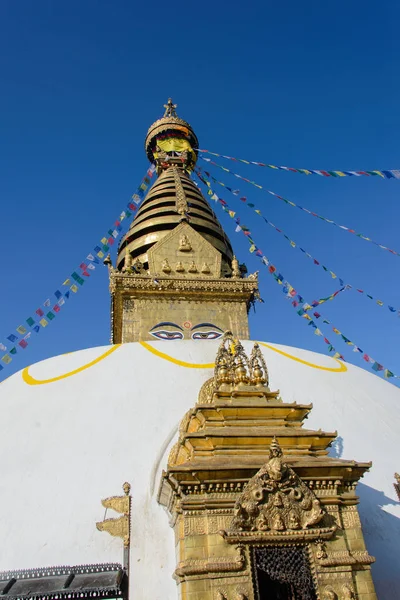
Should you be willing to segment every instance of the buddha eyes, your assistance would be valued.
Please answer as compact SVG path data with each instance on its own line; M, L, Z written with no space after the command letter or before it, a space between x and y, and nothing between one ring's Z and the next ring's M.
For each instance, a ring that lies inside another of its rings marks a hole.
M221 337L222 333L215 331L210 330L212 331L202 332L198 331L192 334L192 339L217 339Z
M172 331L174 332L163 330L157 330L159 331L150 332L152 336L153 336L159 339L166 340L174 340L183 339L183 333L178 331Z

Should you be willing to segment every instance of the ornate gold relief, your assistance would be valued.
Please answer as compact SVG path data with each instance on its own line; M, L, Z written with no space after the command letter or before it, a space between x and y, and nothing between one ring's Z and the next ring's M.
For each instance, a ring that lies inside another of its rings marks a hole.
M131 502L130 491L131 487L129 483L126 482L123 484L124 496L113 496L102 500L102 505L107 509L111 509L124 515L118 518L105 519L102 521L96 523L96 528L100 531L105 531L113 536L122 538L125 547L128 547L130 543L130 506Z
M275 436L270 447L269 460L248 483L245 490L236 502L234 509L234 517L228 532L221 532L225 539L243 537L253 541L266 539L271 536L276 540L282 535L285 540L291 537L298 538L301 530L300 537L311 537L326 536L331 537L336 527L323 527L316 530L310 528L320 522L326 514L317 498L292 469L285 464L282 459L282 451Z
M180 239L179 242L179 251L184 252L188 252L192 251L192 246L190 242L189 237L185 234L183 234Z

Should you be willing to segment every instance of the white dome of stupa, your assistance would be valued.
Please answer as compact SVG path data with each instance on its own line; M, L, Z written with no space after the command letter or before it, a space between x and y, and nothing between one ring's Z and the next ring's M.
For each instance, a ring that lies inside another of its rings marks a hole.
M122 562L122 541L96 529L95 522L104 519L103 497L121 494L121 484L128 480L132 486L130 585L136 598L173 599L177 597L176 582L171 578L176 565L173 533L164 510L156 500L162 470L166 468L169 449L176 440L178 426L185 412L195 404L201 385L212 375L218 342L192 340L127 344L92 348L52 358L36 364L12 376L0 385L0 397L2 413L0 444L1 468L0 571L58 565ZM374 463L357 488L361 500L360 511L367 549L377 560L372 572L379 599L395 599L400 585L398 562L400 531L400 507L393 484L395 472L400 470L398 450L400 426L400 389L361 369L309 351L259 342L269 368L271 389L280 389L284 402L313 403L313 408L306 427L339 432L330 454L336 457ZM244 350L251 351L252 341L243 341Z

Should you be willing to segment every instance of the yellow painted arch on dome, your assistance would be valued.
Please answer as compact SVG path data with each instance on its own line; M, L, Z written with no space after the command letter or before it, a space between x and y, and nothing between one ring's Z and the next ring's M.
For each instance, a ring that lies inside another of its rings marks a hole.
M146 349L157 356L175 364L183 367L190 368L204 369L209 368L214 368L216 364L212 363L190 363L182 361L160 351L153 347L149 344L143 341L138 342Z
M317 369L335 373L343 372L347 372L347 366L339 360L335 359L339 366L338 368L334 368L322 366L303 360L263 342L258 342L258 343L283 356L306 366ZM155 355L177 365L188 368L195 368L199 369L214 368L215 364L213 363L190 363L182 361L156 349L149 344L141 340L140 344L146 349Z
M98 357L90 362L78 368L61 375L52 378L41 380L35 378L29 374L29 366L22 370L22 375L23 381L29 385L41 385L51 383L65 379L81 372L93 366L101 361L107 357L120 347L120 344L118 344L113 346L108 350Z
M347 372L347 366L342 362L336 359L333 359L339 364L339 368L333 368L317 365L313 363L303 360L276 348L264 342L258 342L259 344L264 346L273 351L278 353L285 357L315 369L323 370L336 373L343 372Z

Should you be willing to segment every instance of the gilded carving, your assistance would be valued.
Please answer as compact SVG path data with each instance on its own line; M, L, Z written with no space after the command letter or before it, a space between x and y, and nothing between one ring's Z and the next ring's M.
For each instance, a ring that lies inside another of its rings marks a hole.
M356 506L352 507L345 507L341 509L341 515L343 527L347 529L352 528L361 528L361 523Z
M323 600L337 600L338 598L337 594L331 586L327 586L324 590L323 593L323 597L322 595Z
M169 274L171 271L171 267L167 258L166 257L162 263L162 270L164 273Z
M202 266L201 271L204 274L211 274L211 271L209 266L208 263L204 262Z
M191 261L190 266L189 264L188 272L191 273L197 273L198 271L197 267L194 261Z
M189 252L192 250L192 246L190 242L189 237L185 234L183 234L180 239L179 242L179 251L184 252Z
M291 530L306 529L320 522L324 516L325 512L321 507L319 500L315 496L290 467L285 464L282 459L282 451L275 437L270 445L269 460L249 482L245 490L235 504L234 517L231 526L231 531L270 531L277 532Z
M123 484L124 496L113 496L102 500L102 504L106 509L110 509L123 514L118 518L103 519L105 520L96 523L96 528L100 531L105 531L113 536L122 538L125 547L128 547L130 543L130 506L131 502L130 491L131 487L129 483L126 482Z

